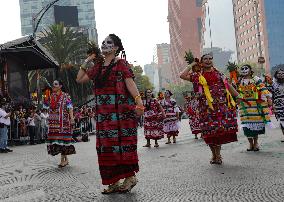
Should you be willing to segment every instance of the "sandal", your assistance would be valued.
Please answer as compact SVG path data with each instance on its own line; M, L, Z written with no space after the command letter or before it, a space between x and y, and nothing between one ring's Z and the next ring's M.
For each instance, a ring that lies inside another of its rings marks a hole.
M159 144L155 144L154 147L158 148L159 146Z
M210 164L215 164L216 162L216 158L212 157L210 161Z
M254 151L259 151L260 150L259 147L257 147L252 150Z
M137 184L138 180L137 180L136 176L134 176L126 178L121 186L120 186L118 191L120 192L118 193L126 193L131 191L133 187Z
M221 165L223 162L222 163L222 159L221 155L217 157L216 156L215 164Z
M61 163L57 166L60 168L62 168L70 164L69 163L67 160L65 163Z
M109 185L107 189L105 189L100 193L104 194L108 194L117 193L118 192L120 188L120 184L118 183L113 184Z
M151 144L147 144L142 147L151 147Z

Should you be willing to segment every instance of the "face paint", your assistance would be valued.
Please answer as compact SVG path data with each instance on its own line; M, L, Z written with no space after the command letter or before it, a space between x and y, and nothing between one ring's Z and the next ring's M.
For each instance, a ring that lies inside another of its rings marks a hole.
M112 39L110 39L112 38L108 36L102 43L101 47L102 53L111 53L109 52L113 51L114 45L114 43Z
M59 87L60 86L59 82L55 80L53 83L53 87Z
M276 76L277 76L277 79L284 79L284 71L280 70L280 72L279 70Z
M240 70L240 74L241 76L245 76L249 75L250 71L250 70L249 66L245 65L243 66L242 66Z

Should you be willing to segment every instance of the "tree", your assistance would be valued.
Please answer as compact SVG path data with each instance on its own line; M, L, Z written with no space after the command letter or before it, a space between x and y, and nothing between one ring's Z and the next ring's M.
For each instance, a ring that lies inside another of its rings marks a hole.
M57 61L59 64L59 72L57 72L57 75L62 82L64 83L66 90L71 96L75 104L81 103L86 101L88 95L92 93L91 83L85 84L77 84L75 79L81 62L86 56L88 41L87 37L83 34L69 27L64 27L63 23L51 25L47 30L42 31L43 36L40 40L45 47ZM31 80L35 79L35 74L33 71L29 76ZM45 76L46 72L41 72L41 75Z
M135 82L139 91L139 92L143 92L147 90L148 89L149 89L153 90L153 86L148 77L149 76L143 75L142 76L143 70L141 66L135 66L133 67L132 65L132 69L135 76Z
M173 94L173 95L176 100L178 105L183 106L184 104L184 94L189 94L187 93L193 91L193 86L191 82L185 82L187 83L179 84L171 84L169 87L169 91L170 89Z

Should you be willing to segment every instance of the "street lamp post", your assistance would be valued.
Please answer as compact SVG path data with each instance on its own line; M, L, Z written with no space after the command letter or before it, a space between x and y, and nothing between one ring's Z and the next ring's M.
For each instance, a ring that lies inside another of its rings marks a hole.
M254 0L256 15L256 24L257 32L259 48L259 57L257 58L262 58L261 37L260 31L259 20L259 15L258 8L259 4L258 0ZM263 68L263 62L259 62L258 60L258 63L260 63L260 66L262 73L264 69Z
M34 37L35 39L36 35L36 32L38 27L41 20L44 15L49 9L51 7L57 2L60 0L55 0L53 1L52 2L48 4L40 10L37 14L33 15L32 20L33 38ZM39 18L37 21L38 16Z

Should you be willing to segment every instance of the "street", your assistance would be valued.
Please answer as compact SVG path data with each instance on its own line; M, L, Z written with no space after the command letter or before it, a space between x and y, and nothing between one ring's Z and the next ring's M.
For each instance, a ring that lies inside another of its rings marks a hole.
M70 202L87 201L163 201L202 201L250 201L254 202L263 201L283 201L284 195L284 180L283 176L284 166L284 143L279 142L283 137L277 122L273 117L274 124L278 127L274 129L267 128L267 134L260 137L260 152L247 152L248 143L241 131L238 136L239 142L224 145L222 151L224 165L210 165L209 161L211 157L209 149L201 139L195 140L189 129L188 120L182 120L182 128L176 144L165 145L166 138L162 140L158 149L153 147L149 148L142 147L145 143L142 129L139 129L139 141L138 148L140 159L140 171L137 175L139 182L135 188L130 193L124 194L103 195L99 192L103 189L99 175L95 145L95 136L91 136L90 142L76 143L77 154L69 157L70 165L62 169L58 168L59 156L55 157L48 156L45 144L11 147L15 152L0 155L0 201L7 202L28 201L66 201Z

